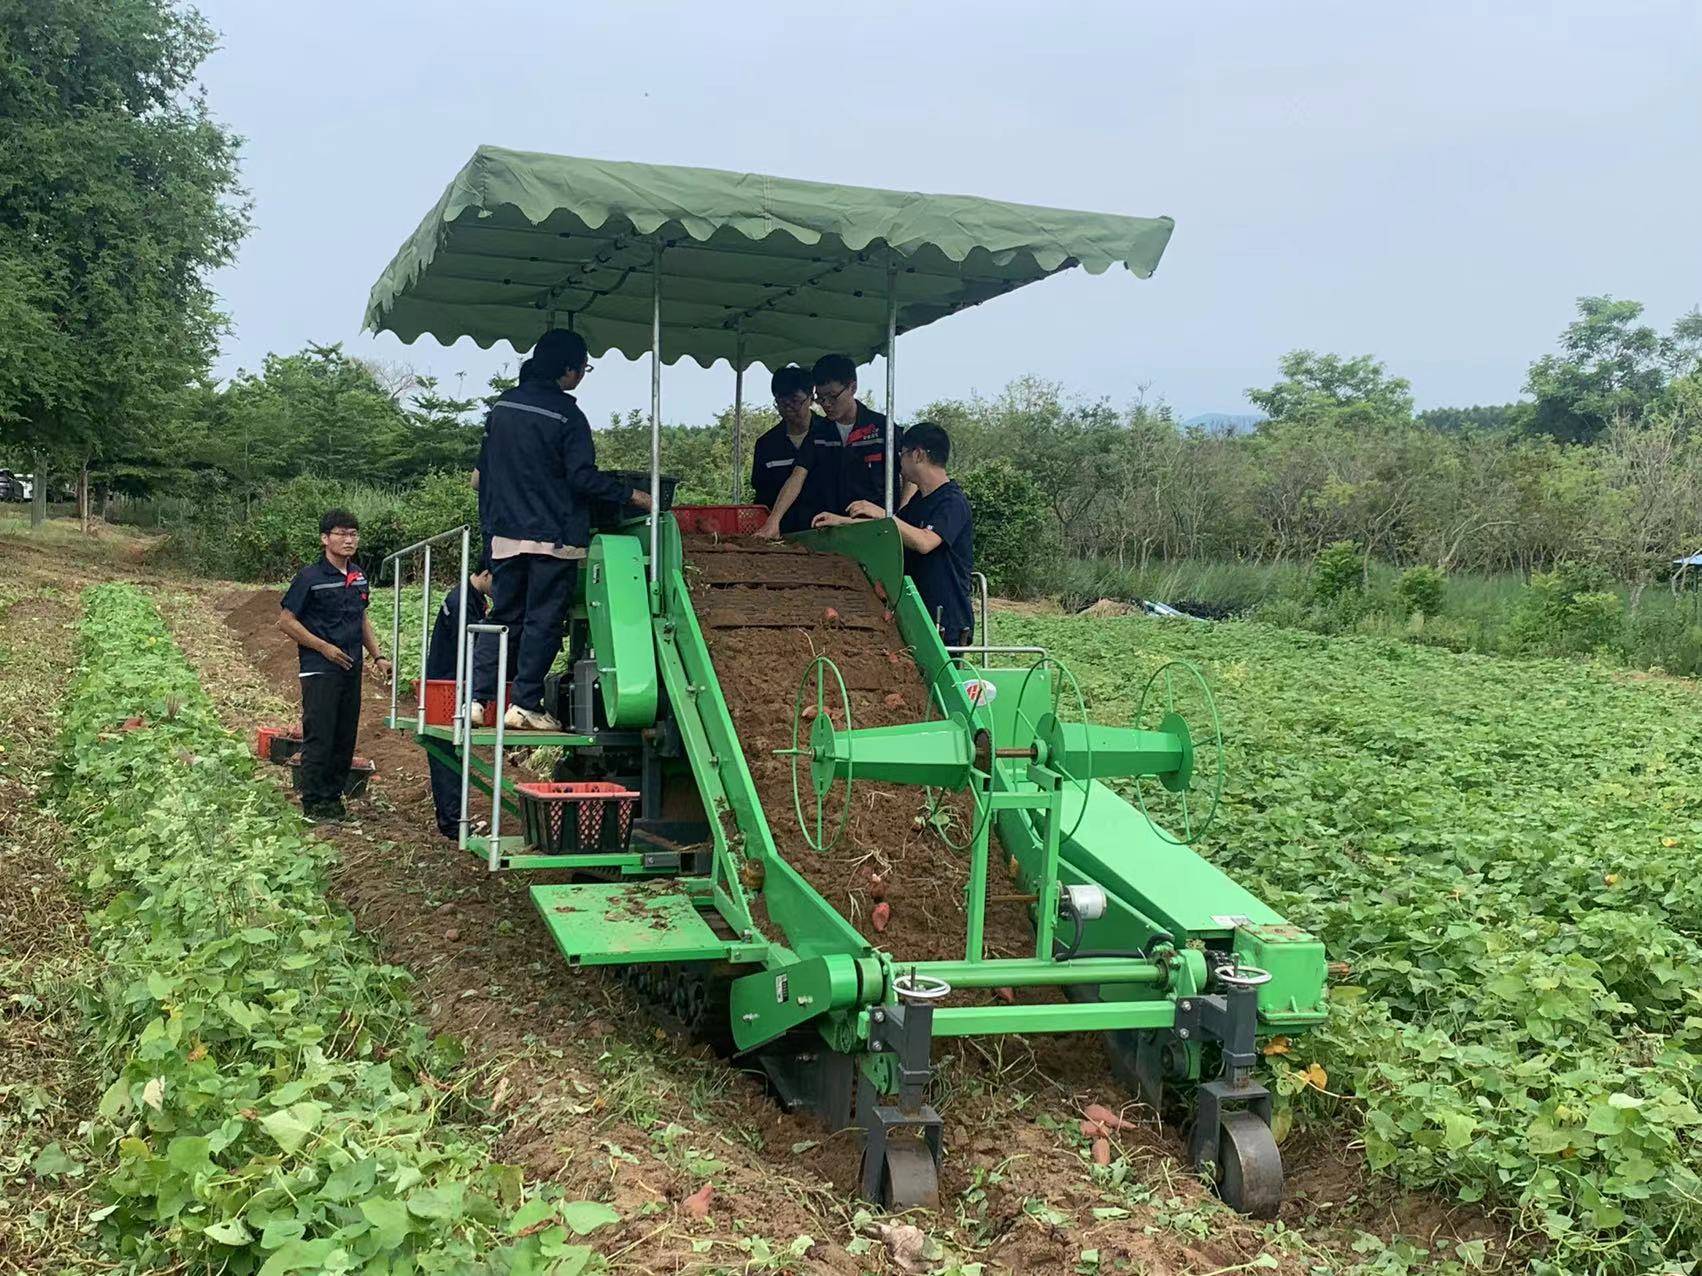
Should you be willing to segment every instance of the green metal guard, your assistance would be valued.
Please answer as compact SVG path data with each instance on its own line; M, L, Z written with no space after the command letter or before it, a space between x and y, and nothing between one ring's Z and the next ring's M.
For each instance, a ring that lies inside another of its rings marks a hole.
M1179 765L1162 772L1123 771L1111 773L1136 776L1135 794L1143 815L1147 815L1159 835L1176 844L1192 845L1200 840L1211 825L1220 805L1225 772L1225 755L1220 717L1213 694L1202 673L1193 665L1183 661L1170 661L1155 670L1144 686L1135 711L1136 732L1144 724L1157 717L1156 733L1174 735L1185 750ZM1178 712L1176 683L1180 675L1185 691L1191 688L1204 707L1204 719L1210 723L1209 756L1212 764L1204 816L1189 806L1189 797L1196 770L1195 746L1184 716ZM1150 774L1156 777L1163 790L1176 795L1182 821L1183 836L1175 839L1150 813L1141 779Z

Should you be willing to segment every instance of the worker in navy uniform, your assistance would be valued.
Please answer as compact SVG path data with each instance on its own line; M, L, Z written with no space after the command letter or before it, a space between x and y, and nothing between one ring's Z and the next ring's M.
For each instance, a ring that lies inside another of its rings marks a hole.
M435 617L429 643L424 674L424 679L452 681L456 678L457 654L460 644L461 599L465 598L465 620L468 625L483 623L492 586L492 576L488 562L481 562L462 584L448 591ZM461 775L456 767L428 751L431 788L439 831L446 837L458 839L461 810ZM488 636L479 636L479 645L483 645Z
M948 646L968 646L973 638L971 583L973 568L973 519L967 496L947 472L951 446L947 432L936 423L923 421L912 426L901 436L899 460L910 496L895 515L903 545L904 570L915 585L925 609ZM813 525L822 526L883 517L885 509L869 500L858 500L851 503L847 517L827 512L816 517Z
M481 526L491 559L492 591L488 623L507 625L514 697L504 721L512 729L560 730L560 722L543 709L544 680L562 646L564 621L576 592L578 563L585 557L590 535L589 503L597 500L649 509L649 495L597 470L590 424L571 393L591 371L586 344L578 334L554 328L542 334L523 367L520 383L500 396L488 413L475 481L479 490ZM473 725L485 725L485 706L496 698L498 643L478 643L473 680Z
M384 659L367 612L369 589L363 570L352 560L359 547L358 518L346 511L333 508L321 518L320 528L323 556L300 571L282 597L278 625L299 647L303 740L301 755L303 814L312 822L344 819L342 796L354 755L361 707L362 650L370 654L380 672L389 678L391 663Z
M757 439L753 449L751 476L753 499L772 510L803 449L812 444L825 448L836 448L841 443L837 429L812 411L812 379L809 371L794 364L775 371L770 383L780 422ZM807 473L801 491L778 524L779 533L807 530L815 514L829 507L832 496L829 487L831 475L824 466Z
M888 419L857 399L856 363L843 354L828 354L817 360L812 371L815 398L833 434L821 444L811 440L802 448L791 473L776 499L766 523L755 535L768 539L778 536L789 512L813 476L821 484L820 499L827 512L848 512L852 501L864 501L883 506L885 502L885 465ZM910 487L895 475L898 505L909 497Z

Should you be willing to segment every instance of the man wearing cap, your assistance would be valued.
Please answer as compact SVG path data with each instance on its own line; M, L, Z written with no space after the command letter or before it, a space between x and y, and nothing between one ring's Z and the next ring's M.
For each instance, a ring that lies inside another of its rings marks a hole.
M973 519L967 496L945 470L951 453L948 433L936 423L923 421L905 430L900 445L899 460L910 496L895 515L903 546L903 569L915 585L927 615L936 624L947 647L968 646L973 639L973 615L971 607L971 581L973 570ZM884 517L884 507L867 500L856 500L849 505L849 516L823 512L812 521L816 527Z
M514 692L504 722L512 729L560 730L560 723L542 708L543 682L562 646L563 623L576 590L578 562L585 557L590 533L589 503L598 499L650 509L649 495L597 470L591 426L571 393L591 371L586 344L577 333L554 328L544 333L522 367L520 384L502 394L488 413L475 482L479 488L481 522L491 561L492 591L488 623L507 625ZM485 707L496 699L498 642L488 640L477 645L473 683L473 725L484 725Z
M841 440L837 429L812 411L812 383L810 371L796 365L779 368L771 378L771 389L780 422L757 439L753 449L750 481L755 501L774 510L781 492L805 447L839 448ZM806 529L817 512L833 507L829 467L821 466L807 472L800 492L779 521L778 532L791 532Z
M830 512L846 511L853 501L864 501L884 507L888 419L857 398L856 364L844 354L828 354L817 360L812 371L815 399L834 433L820 445L812 441L802 448L789 478L776 498L767 522L755 535L769 539L781 534L781 525L812 475L825 476L821 489L823 508ZM914 489L895 474L897 504L902 505Z

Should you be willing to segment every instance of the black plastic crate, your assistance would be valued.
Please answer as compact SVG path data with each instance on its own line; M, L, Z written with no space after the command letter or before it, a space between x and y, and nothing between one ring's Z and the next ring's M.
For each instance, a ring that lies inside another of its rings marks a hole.
M375 764L370 760L356 757L351 765L344 783L343 796L355 797L363 794L376 768ZM298 752L287 760L286 764L290 769L292 777L292 787L299 792L304 786L301 756Z
M556 781L516 784L526 844L543 854L589 854L622 853L629 849L637 793L610 781Z

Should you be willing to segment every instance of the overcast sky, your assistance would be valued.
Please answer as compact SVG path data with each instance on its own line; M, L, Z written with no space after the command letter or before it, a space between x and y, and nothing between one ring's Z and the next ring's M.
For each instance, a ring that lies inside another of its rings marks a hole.
M216 283L236 326L218 368L223 376L314 340L479 386L515 354L360 333L368 288L477 145L750 171L1177 219L1175 235L1153 279L1071 272L900 339L898 411L937 397L992 392L1025 371L1061 381L1078 394L1125 402L1146 386L1182 413L1247 410L1243 389L1272 381L1280 354L1295 347L1377 356L1413 383L1420 406L1507 401L1518 394L1528 362L1552 345L1580 293L1637 298L1662 328L1702 298L1702 3L1269 4L797 3L683 4L386 0L203 0L224 45L204 69L212 109L241 135L255 230ZM688 364L664 372L664 416L698 421L732 400L732 373ZM648 403L648 366L607 355L581 395L592 418Z

